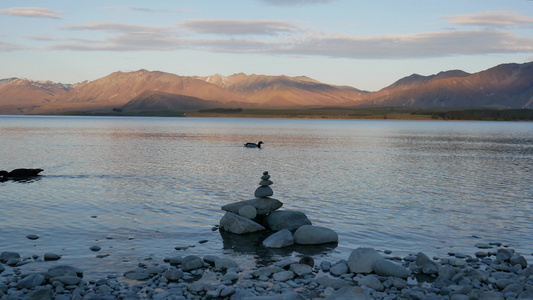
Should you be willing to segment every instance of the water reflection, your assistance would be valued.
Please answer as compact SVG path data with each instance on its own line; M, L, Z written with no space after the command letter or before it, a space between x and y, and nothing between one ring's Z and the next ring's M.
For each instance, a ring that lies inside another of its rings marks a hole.
M337 243L331 243L319 245L295 245L288 247L278 249L272 248L267 248L262 245L262 241L275 232L269 231L264 231L242 235L230 233L222 230L219 230L223 243L223 249L230 250L239 255L252 255L256 260L256 266L266 266L271 264L274 259L278 257L303 256L309 256L314 257L326 255L334 251L337 246Z
M14 178L10 178L0 177L0 182L10 182L27 184L36 182L40 181L42 176L37 176L39 177L28 177Z

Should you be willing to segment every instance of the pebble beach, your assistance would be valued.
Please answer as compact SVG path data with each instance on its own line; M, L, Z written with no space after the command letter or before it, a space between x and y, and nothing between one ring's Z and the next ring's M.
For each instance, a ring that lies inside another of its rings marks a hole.
M239 265L235 260L219 256L209 256L194 255L139 259L138 267L121 274L117 274L98 279L86 279L83 275L86 270L61 264L61 257L50 252L42 256L22 257L16 252L1 252L0 257L0 299L206 299L432 299L533 299L533 266L529 266L524 256L513 249L498 243L480 243L475 246L480 250L473 254L449 253L448 257L429 257L420 251L401 258L388 251L378 251L372 248L357 248L345 259L330 262L326 256L316 260L308 256L297 258L273 258L263 266L248 268ZM24 273L20 268L27 264L38 264L44 261L53 261L55 265L44 272Z

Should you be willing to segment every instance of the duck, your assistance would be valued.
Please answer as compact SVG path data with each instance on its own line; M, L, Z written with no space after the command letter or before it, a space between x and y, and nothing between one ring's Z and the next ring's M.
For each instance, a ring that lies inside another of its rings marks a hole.
M23 178L34 177L39 175L39 173L43 171L43 169L37 168L31 169L21 168L19 169L15 169L9 172L5 170L1 170L0 173L0 177L4 179L13 178L19 178L17 179Z
M265 144L261 141L257 142L259 143L248 143L244 144L245 147L252 148L261 148L261 144Z

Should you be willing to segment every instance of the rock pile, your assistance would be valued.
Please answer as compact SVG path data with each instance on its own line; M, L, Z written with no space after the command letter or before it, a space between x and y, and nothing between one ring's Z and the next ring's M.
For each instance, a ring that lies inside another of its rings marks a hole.
M263 246L271 248L281 248L291 246L295 244L308 245L314 245L338 242L338 236L336 232L325 227L313 226L311 222L303 212L291 210L278 211L279 208L283 206L282 202L271 197L274 193L271 187L273 183L270 179L271 177L266 170L261 177L260 185L254 192L255 199L240 201L222 206L222 210L227 211L220 221L220 229L229 232L236 234L242 234L251 233L267 229L276 232L263 241Z

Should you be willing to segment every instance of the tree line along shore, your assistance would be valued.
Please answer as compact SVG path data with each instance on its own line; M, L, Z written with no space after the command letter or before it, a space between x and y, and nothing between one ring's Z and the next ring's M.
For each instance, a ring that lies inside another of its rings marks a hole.
M189 111L171 110L133 111L119 109L115 109L104 111L71 111L59 113L62 115L107 116L146 116L179 117L225 117L258 118L296 118L319 119L357 119L380 120L464 120L487 121L533 121L533 109L490 109L486 108L474 109L448 109L440 108L436 109L428 108L400 108L396 107L386 108L347 108L331 107L329 108L298 108L268 109L218 108Z

